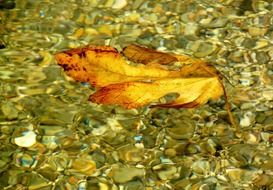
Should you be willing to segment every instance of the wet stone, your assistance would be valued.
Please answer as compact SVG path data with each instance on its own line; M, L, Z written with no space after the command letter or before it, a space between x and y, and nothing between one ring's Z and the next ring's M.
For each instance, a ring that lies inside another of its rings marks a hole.
M40 166L39 167L37 171L40 174L45 178L51 181L53 181L57 178L59 174L56 170L57 168L53 165L51 165L46 163Z
M243 44L241 45L245 46L245 47L250 49L256 46L256 39L250 38L246 38L243 42Z
M1 108L1 110L7 120L13 120L17 118L19 113L19 111L16 107L14 103L10 102L4 102L6 103L2 103Z
M143 156L144 152L143 148L140 148L133 145L126 145L122 147L121 147L117 150L120 158L121 159L125 161L132 162L139 162L143 160L144 159Z
M194 52L194 56L198 57L202 58L200 57L205 57L211 54L216 50L216 46L212 43L210 42L206 42L196 41L192 47L192 49Z
M226 169L226 172L231 181L235 182L236 183L244 184L248 184L252 183L255 178L261 171L248 169L240 169L234 168L236 169Z
M264 64L268 63L270 59L269 58L268 54L265 52L257 52L256 55L257 62L260 64Z
M249 27L248 32L251 36L261 36L265 35L268 30L268 28L254 27Z
M14 138L14 143L19 146L22 147L29 147L33 146L36 142L36 136L37 136L35 132L33 131L22 131L21 133L17 133Z
M92 175L96 170L96 164L93 160L86 158L79 158L72 161L71 169L69 171L72 173L78 173L86 175Z
M168 180L176 178L179 176L177 169L175 166L174 166L157 165L153 167L153 170L157 173L158 177L162 180Z
M36 190L48 187L52 187L51 186L49 182L49 181L42 177L37 174L33 173L29 173L27 172L19 175L18 183L22 184L28 187L29 190Z
M33 166L35 162L35 156L32 156L26 153L19 153L15 154L15 165L19 167L29 168Z
M195 174L199 175L203 175L207 174L210 170L211 166L210 166L211 164L212 163L206 160L199 160L201 161L197 161L192 164L192 169Z
M113 174L113 178L114 182L119 183L125 183L132 180L133 178L138 177L143 177L144 175L144 169L132 167L117 168L115 167L112 172Z
M211 22L206 25L205 26L205 27L210 28L220 28L224 27L227 23L228 19L224 17L217 17L219 18L214 18Z
M248 165L252 163L254 158L257 153L256 149L256 145L244 144L242 145L238 144L230 147L230 151L229 152L230 156L230 160L233 165L238 166L244 166Z
M185 38L189 39L190 40L195 40L199 37L197 37L200 29L198 25L194 23L189 23L187 24L186 25L184 30L184 34Z
M181 121L176 121L173 125L172 123L168 124L168 125L172 126L167 128L167 134L171 137L175 139L188 139L192 137L195 130L195 123L193 121L189 120L179 120Z
M134 190L138 190L145 189L145 187L143 183L139 180L134 180L136 181L130 181L124 184L118 186L126 189Z

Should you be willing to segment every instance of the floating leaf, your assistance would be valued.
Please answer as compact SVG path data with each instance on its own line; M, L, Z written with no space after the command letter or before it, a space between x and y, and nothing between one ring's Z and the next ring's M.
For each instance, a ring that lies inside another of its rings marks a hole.
M178 59L170 54L168 54L161 52L155 51L157 50L150 49L136 45L129 45L123 49L123 55L129 59L131 61L140 63L145 64L168 64L173 62L178 61Z
M215 68L203 61L192 59L186 56L171 54L160 52L139 46L135 45L130 45L124 49L123 53L124 57L114 48L109 46L90 46L71 50L56 54L57 61L64 69L67 74L78 81L87 82L99 89L89 97L92 102L107 104L117 104L127 108L135 108L154 103L153 106L168 107L195 107L204 104L210 99L216 99L223 95L224 91L221 81ZM170 64L176 62L181 65L181 69L173 71L157 65L162 62L164 64ZM164 103L158 103L158 100L170 93L174 93L178 94L177 98L170 102ZM145 64L131 64L127 63L126 58L132 61ZM185 60L186 65L182 60Z
M55 57L58 63L70 77L82 82L88 82L92 85L97 88L97 91L89 97L90 101L103 104L116 104L126 108L136 108L147 105L154 107L159 107L192 108L204 104L211 99L216 99L223 95L226 100L226 107L231 124L236 128L237 127L230 110L230 104L228 103L227 96L221 81L221 77L216 69L209 64L201 60L192 58L188 56L160 52L136 45L129 45L123 49L122 55L114 48L110 46L89 46L66 51L56 54ZM168 97L165 102L160 101L164 97ZM171 66L178 66L173 70Z

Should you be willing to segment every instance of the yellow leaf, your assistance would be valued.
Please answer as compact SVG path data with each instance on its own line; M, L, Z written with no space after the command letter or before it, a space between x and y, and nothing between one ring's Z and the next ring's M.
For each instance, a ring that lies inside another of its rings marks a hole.
M224 89L216 69L205 62L200 60L192 59L188 56L164 53L134 45L130 45L124 49L122 53L124 57L114 48L109 46L90 46L71 50L56 54L57 63L62 66L67 74L78 81L88 82L99 89L90 96L90 100L97 103L108 104L116 104L128 108L136 108L153 103L152 106L171 107L195 107L204 104L210 99L217 99L224 93ZM170 93L175 93L179 96L175 100L165 103L160 103L159 99ZM182 66L177 70L168 70L168 68L159 66L159 64L171 64L177 62ZM144 64L129 64L126 58L134 62L142 63Z

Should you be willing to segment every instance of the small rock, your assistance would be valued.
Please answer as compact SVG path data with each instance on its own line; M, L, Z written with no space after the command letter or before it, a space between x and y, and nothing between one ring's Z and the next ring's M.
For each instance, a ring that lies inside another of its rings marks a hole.
M261 188L265 186L271 185L269 184L272 183L272 176L270 176L266 174L257 174L259 175L255 176L254 181L253 181L255 185Z
M157 172L158 177L162 180L167 180L172 179L176 177L176 174L178 174L177 168L173 166L166 166L168 167L164 167Z
M239 63L243 61L243 52L241 51L233 51L229 54L228 58L233 61Z
M253 27L249 27L248 30L249 34L252 36L263 36L268 30L268 28Z
M224 17L217 17L219 18L215 18L205 27L210 28L219 28L224 27L227 23L228 19Z
M19 113L18 109L15 106L12 102L5 102L7 103L2 103L1 110L6 118L9 120L12 120L17 118Z
M125 0L116 0L114 4L112 6L113 9L120 9L124 8L127 4L127 1Z
M18 167L22 167L29 168L33 165L35 161L34 157L26 153L17 153L15 156L15 163L16 161L15 165Z
M167 149L166 148L165 152L164 152L166 156L172 157L176 156L177 153L175 149L171 148Z
M192 40L196 40L198 37L197 38L198 34L199 30L200 30L198 25L195 23L190 23L186 24L184 31L184 35L187 39Z
M250 112L248 112L244 114L243 118L241 118L240 123L241 126L244 127L249 127L251 124L251 117L254 115Z
M201 161L197 161L193 163L191 167L192 167L193 172L196 174L203 175L210 171L211 163L209 161L203 160L199 160Z
M258 172L257 170L251 170L235 168L230 168L232 169L226 169L226 172L231 181L236 183L236 182L241 184L248 183L252 182L255 176L257 176Z
M96 163L92 160L85 158L79 158L72 161L72 166L70 171L74 173L80 173L86 175L92 175L96 170Z
M118 149L118 151L120 159L121 159L125 161L134 162L138 162L143 160L143 154L144 156L143 150L142 148L138 148L138 147L131 145L126 145Z
M249 117L243 117L240 122L240 125L243 127L248 127L250 125L250 121Z
M243 46L250 49L254 47L255 47L256 43L256 40L251 38L248 38L244 39L244 40L242 44Z
M14 143L19 146L22 147L29 147L33 146L36 142L36 136L37 136L35 132L31 131L24 131L23 133L22 131L22 136L17 137L14 139Z
M144 175L144 169L137 168L133 167L126 167L122 168L113 168L113 180L117 183L125 183L131 180L136 177L143 177Z
M197 47L198 46L197 50L194 52L194 56L198 57L202 58L200 57L205 57L211 54L216 50L216 46L213 43L209 42L196 42L198 43Z
M195 124L190 120L180 120L182 121L175 122L174 126L172 125L174 127L169 127L167 130L168 135L173 138L176 139L188 139L192 137L195 130Z
M268 54L265 52L257 52L256 54L256 58L258 62L258 64L264 64L268 62L269 62L270 59Z

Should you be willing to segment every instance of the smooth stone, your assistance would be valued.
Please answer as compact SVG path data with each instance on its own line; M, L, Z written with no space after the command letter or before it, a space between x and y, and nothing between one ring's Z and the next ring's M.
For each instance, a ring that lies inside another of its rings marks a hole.
M197 41L196 44L197 42L196 46L197 46L196 50L194 50L194 56L198 57L200 58L205 57L212 54L216 49L216 47L213 43L209 42L205 42Z
M143 154L144 156L144 152L143 148L140 148L133 145L126 145L118 149L118 151L120 159L125 160L123 161L134 162L139 162L143 160L144 159Z
M268 28L253 27L251 25L248 29L248 33L252 36L263 36L268 30Z
M146 1L142 0L135 0L131 3L133 3L132 6L133 10L137 9Z
M249 38L245 38L242 44L243 46L250 49L255 47L256 45L256 39Z
M240 138L244 139L244 142L250 144L257 144L260 140L260 134L248 132L247 133L243 133L242 137Z
M41 141L47 148L48 149L53 150L57 148L58 148L59 144L56 142L58 142L58 138L55 136L43 136L41 140Z
M224 17L217 17L219 18L214 18L209 24L205 25L205 27L210 28L220 28L224 27L227 23L228 19Z
M171 127L167 128L167 132L169 136L175 139L188 139L192 137L195 130L195 126L194 122L193 122L189 120L181 120L176 122L174 127Z
M185 25L184 34L185 38L189 39L190 40L194 40L198 39L198 34L200 29L199 28L198 24L194 23L188 23Z
M179 175L177 168L174 166L170 166L164 167L164 165L162 169L159 170L161 171L156 171L158 176L161 180L168 180L178 177Z
M243 52L241 51L234 51L230 53L228 57L229 59L235 62L239 63L243 61Z
M113 168L113 180L117 183L125 183L132 180L133 178L138 177L143 177L144 175L145 170L140 168L130 167L124 167L122 168Z
M32 83L36 84L40 82L41 81L46 79L46 76L42 69L37 69L34 71L30 71L31 73L31 75L28 75L27 82L28 83Z
M270 124L266 126L265 125L264 130L269 132L273 132L273 124Z
M92 160L85 158L79 158L74 160L73 159L71 167L70 172L74 173L78 173L76 172L86 175L93 175L91 174L95 173L96 169L96 163Z
M255 49L260 49L265 47L269 45L269 42L267 40L263 39L259 39L256 43ZM269 58L269 55L268 56Z
M240 119L240 126L244 127L248 127L252 124L255 117L253 113L251 112L246 112L243 117L243 118Z
M4 115L4 117L8 119L8 120L12 120L17 118L19 113L19 111L16 107L12 102L3 102L1 106L1 110Z
M270 61L269 55L265 52L257 52L256 54L256 58L258 62L258 64L265 64Z
M170 149L166 149L164 153L165 155L171 157L175 157L177 153L175 149L173 148L168 148Z
M136 181L130 181L122 185L122 186L124 189L133 190L140 190L145 189L145 187L143 183L139 180L134 180Z
M263 98L264 98L269 101L273 100L273 90L266 90L262 92L262 94Z
M23 153L19 153L15 155L15 163L16 161L15 165L19 167L22 167L29 168L33 165L35 161L34 156L28 155L30 154Z
M217 138L209 138L207 141L201 144L202 150L202 151L207 152L213 155L215 155L216 154L218 150L222 150L223 148L220 142Z
M23 133L22 131L22 136L21 136L14 138L14 143L19 146L22 147L27 147L25 148L33 146L36 142L36 136L37 136L35 132L31 131L24 131Z
M193 163L191 167L192 167L193 172L199 175L204 175L209 172L210 172L210 167L211 163L208 161L204 160L199 160L201 161L197 161Z
M229 151L230 157L230 162L235 166L240 167L248 165L251 165L253 161L253 158L256 156L257 152L257 146L254 144L236 144L231 146Z
M266 117L265 113L261 112L257 113L257 114L255 119L257 123L263 123L263 122L266 118Z
M251 4L254 11L258 13L259 12L265 11L267 10L266 7L267 7L269 2L261 0L252 0L252 4Z
M58 176L59 175L57 169L56 165L51 165L47 163L43 163L42 166L41 164L37 170L37 172L43 176L45 178L49 180L54 181Z
M268 185L272 184L273 180L272 176L265 174L259 174L256 176L255 177L253 181L253 183L257 186L261 188L265 186L270 186Z
M253 178L254 180L256 175L257 176L261 171L255 170L251 170L236 168L232 168L230 169L226 169L226 172L231 181L237 183L243 184L245 183L249 183L253 182Z
M127 1L125 0L116 0L112 6L113 9L120 9L124 8L127 4Z
M272 143L273 135L273 133L271 132L261 132L260 136L261 134L261 138L263 141Z

